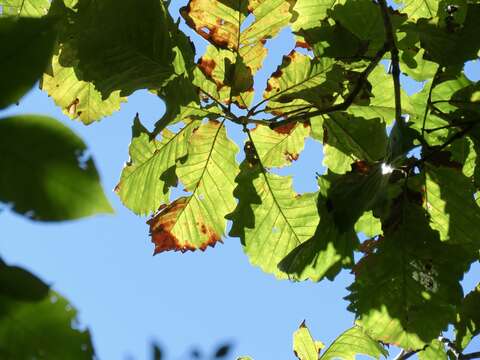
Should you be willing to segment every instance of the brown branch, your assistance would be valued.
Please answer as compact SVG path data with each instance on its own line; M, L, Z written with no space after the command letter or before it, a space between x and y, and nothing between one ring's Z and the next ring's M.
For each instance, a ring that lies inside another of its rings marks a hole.
M438 67L433 78L432 83L430 87L426 105L425 108L422 126L421 134L422 138L424 137L426 122L427 117L429 109L432 105L431 96L432 98L433 89L436 84L436 79L439 73L440 69L440 67Z
M388 46L391 56L391 64L393 81L394 85L395 105L395 119L398 124L403 129L406 125L405 121L402 116L401 99L401 94L399 57L399 53L398 49L396 45L395 37L390 17L388 12L388 8L386 0L378 0L378 2L382 11L382 14L386 36L386 42Z
M460 354L458 358L459 360L463 360L476 359L480 358L480 352L472 352L474 353L464 354Z
M220 107L226 115L226 119L227 118L230 120L234 121L234 119L238 120L237 116L230 111L230 109L214 97L204 90L200 88L198 89L203 93Z

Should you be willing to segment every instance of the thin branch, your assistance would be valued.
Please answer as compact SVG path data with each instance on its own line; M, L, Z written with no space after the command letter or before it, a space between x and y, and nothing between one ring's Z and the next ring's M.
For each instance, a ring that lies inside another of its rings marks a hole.
M459 358L457 359L462 360L476 359L480 358L480 352L472 352L474 353L464 354L460 354Z
M435 127L437 128L424 129L425 132L429 134L430 133L441 130L446 129L457 127L459 127L471 124L473 122L458 122L460 123L448 124L443 126Z
M419 352L423 350L424 349L419 349L421 350L416 350L407 352L402 356L395 360L406 360L413 356Z
M440 67L438 67L433 78L432 83L430 87L424 114L421 133L422 139L424 136L426 123L426 119L428 114L429 109L432 103L431 100L432 95L434 86L436 85L436 79L439 73L440 69Z
M228 119L233 121L233 119L237 119L238 120L237 116L233 114L227 106L226 106L214 97L204 90L200 88L198 89L214 102L219 106L220 106Z
M391 56L391 60L392 74L394 86L395 104L395 119L398 124L402 128L406 126L405 121L402 116L401 97L400 73L399 58L399 53L398 49L396 45L394 32L390 17L388 12L388 8L386 0L378 0L378 2L382 11L382 14L386 36L386 42L389 48Z

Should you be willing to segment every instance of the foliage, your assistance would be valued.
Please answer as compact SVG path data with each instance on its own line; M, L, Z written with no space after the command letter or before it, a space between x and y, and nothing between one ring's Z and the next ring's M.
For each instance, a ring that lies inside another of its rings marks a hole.
M472 263L479 260L480 240L476 226L480 218L477 195L480 185L480 116L480 86L464 75L464 62L478 58L480 47L480 4L474 0L455 0L450 3L433 0L400 1L396 11L383 0L190 0L180 13L187 25L210 43L204 54L196 54L193 45L168 12L169 1L155 0L100 1L86 0L53 0L50 6L43 0L1 0L0 36L10 50L0 57L1 76L7 80L0 107L16 102L43 72L40 85L69 116L89 124L119 109L121 101L138 89L148 89L164 100L168 109L151 132L135 117L129 158L116 190L124 204L137 214L151 216L148 224L156 252L205 250L224 239L228 219L233 223L229 235L239 238L252 264L281 279L317 281L334 278L343 269L351 269L356 278L349 288L349 309L357 314L356 326L342 334L320 357L352 359L359 352L376 358L385 354L384 345L395 344L404 349L404 359L419 351L421 359L469 356L462 352L478 331L478 288L465 297L460 282ZM12 209L46 220L60 220L64 201L80 202L66 219L110 210L97 185L98 178L91 162L82 164L79 187L92 186L94 199L87 208L68 191L54 194L57 202L25 202L21 181L10 188L1 182L0 199L12 203ZM36 169L41 175L44 168L61 171L56 180L76 176L75 157L85 146L50 118L18 117L0 120L0 130L6 127L19 133L44 130L43 140L53 136L62 156L45 158L54 149L48 144L39 148L43 163ZM276 170L298 159L309 136L322 143L325 173L318 176L318 192L297 195L290 179L276 174ZM265 43L290 26L297 43L267 82L262 101L254 102L255 75L268 55ZM302 325L293 338L298 359L318 359L320 346ZM238 146L227 136L226 123L234 123L244 130L243 161L237 164ZM409 98L402 88L400 75L423 82L423 89ZM6 138L1 149L27 159L26 150ZM455 327L456 341L437 339L450 324ZM12 177L22 177L22 169L14 171L9 159L0 162ZM39 38L15 53L16 45L33 36ZM173 199L171 189L183 187L188 194Z

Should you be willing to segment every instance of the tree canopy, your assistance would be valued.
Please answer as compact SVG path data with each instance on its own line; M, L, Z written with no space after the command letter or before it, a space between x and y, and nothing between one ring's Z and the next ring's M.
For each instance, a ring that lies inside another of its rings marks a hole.
M459 281L480 256L480 209L477 201L480 184L480 85L464 75L465 62L478 59L480 48L480 3L476 0L413 0L388 3L384 0L191 0L179 13L187 25L210 44L201 55L168 11L169 0L0 0L0 80L0 110L16 102L40 79L40 86L70 118L89 124L110 115L138 89L148 89L164 101L167 109L150 132L137 116L133 121L129 158L115 190L123 203L136 214L147 217L155 254L167 251L204 251L225 239L228 220L232 223L229 236L239 238L251 263L279 279L294 281L333 279L345 268L356 275L347 298L356 323L328 347L313 339L304 322L293 335L293 352L301 360L387 356L389 343L403 349L399 360L418 353L422 360L480 358L480 353L464 354L464 350L479 331L479 287L465 295ZM101 189L94 162L84 155L84 142L54 119L33 115L0 119L0 201L10 203L12 210L38 221L59 221L112 211ZM36 318L30 325L52 323L60 329L72 316L57 312L52 292L40 280L4 264L0 281L12 284L11 276L21 276L29 291L7 285L0 317L0 338L12 331L6 318ZM277 175L276 169L286 167L299 158L308 137L322 143L325 172L318 175L318 191L296 194L290 177ZM255 77L269 53L265 44L286 28L290 28L297 42L265 84L262 101L254 102ZM93 356L87 333L74 330L59 332L69 338L61 344L81 349L79 359ZM48 350L49 342L41 342L41 347L24 356L53 359L74 350ZM237 145L229 136L225 124L234 123L245 132L245 142ZM422 90L409 97L403 89L406 79L422 83ZM21 343L0 351L28 351ZM448 326L454 326L455 338L443 336ZM185 189L184 196L173 197L173 188ZM18 138L30 145L21 147ZM52 317L40 319L51 310ZM31 162L32 148L37 158Z

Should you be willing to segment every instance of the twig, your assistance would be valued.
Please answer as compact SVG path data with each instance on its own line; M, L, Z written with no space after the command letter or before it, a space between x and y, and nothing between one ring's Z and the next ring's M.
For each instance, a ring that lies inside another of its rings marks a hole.
M214 102L219 106L221 107L224 112L227 116L226 117L230 120L236 119L238 120L237 116L231 112L229 108L223 104L218 100L203 89L199 88L199 90L203 93Z
M464 354L459 354L461 355L457 358L460 360L463 360L476 359L480 358L480 352L472 352L474 353Z
M431 100L432 95L434 86L436 85L436 78L439 73L440 69L440 67L438 67L434 75L431 86L430 87L426 105L425 108L423 120L421 134L422 138L424 137L426 122L427 117L429 109L432 103Z
M401 94L399 56L399 52L395 40L395 36L393 31L393 27L388 12L388 8L386 0L378 0L378 2L382 11L382 14L386 36L386 42L388 46L391 56L391 64L393 81L394 85L395 105L395 119L398 124L403 129L406 125L405 121L402 116L401 99Z
M425 129L423 130L427 133L431 133L440 130L447 129L455 127L459 127L470 124L472 122L458 122L460 123L449 124L435 128Z

